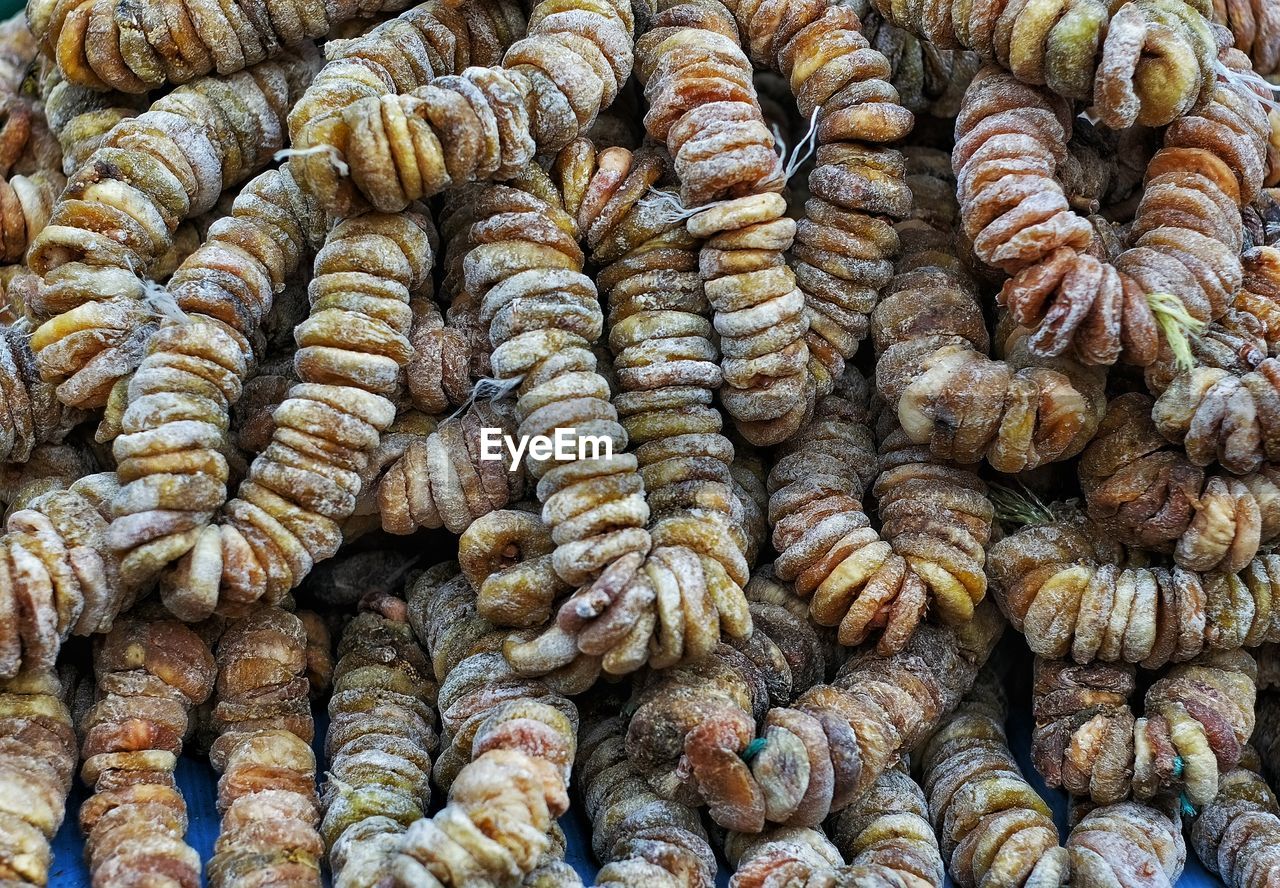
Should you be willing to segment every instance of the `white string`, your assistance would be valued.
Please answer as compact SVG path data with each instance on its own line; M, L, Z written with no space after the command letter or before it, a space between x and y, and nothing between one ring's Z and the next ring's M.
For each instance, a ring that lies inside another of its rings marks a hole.
M445 421L451 420L462 414L467 410L478 400L499 401L504 399L517 389L524 379L524 374L506 379L498 379L483 377L477 380L466 400Z
M302 157L325 153L329 154L332 163L340 176L345 177L349 176L350 170L341 153L335 146L324 144L318 144L305 149L286 148L278 151L273 155L273 159L278 161L293 157Z
M181 308L172 294L162 285L147 276L139 269L132 256L126 256L126 265L140 280L143 290L142 304L155 316L181 324L190 323L191 319Z
M638 201L637 205L646 210L654 212L660 222L671 224L689 219L708 209L733 203L734 198L710 202L696 207L685 207L676 193L662 190L649 186L648 196ZM804 136L796 146L791 157L787 158L787 146L779 128L774 123L773 128L776 145L781 147L780 158L784 165L784 186L816 151L816 133L819 109L815 109L811 116L809 126Z
M802 165L816 152L816 132L820 108L815 108L811 116L808 128L804 136L796 146L793 154L784 167L784 182L789 182ZM783 157L785 161L785 152Z
M733 203L734 199L727 199L710 202L696 207L686 208L675 193L649 187L649 196L638 201L637 205L658 214L659 221L669 224L687 220L709 209Z
M190 318L181 308L174 297L165 287L150 279L143 279L143 303L155 315L179 324L185 324L190 323Z
M1272 110L1280 111L1280 103L1274 97L1270 98L1259 94L1259 89L1272 97L1280 92L1280 86L1276 86L1252 70L1246 72L1234 71L1218 60L1215 64L1215 69L1218 76L1229 83L1245 89L1263 105Z

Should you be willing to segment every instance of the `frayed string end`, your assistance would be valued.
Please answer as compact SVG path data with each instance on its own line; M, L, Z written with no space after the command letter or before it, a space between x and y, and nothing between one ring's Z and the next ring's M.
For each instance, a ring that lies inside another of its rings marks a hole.
M656 214L660 223L671 224L685 221L711 208L731 203L732 199L711 202L694 207L685 207L676 193L656 189L650 186L648 196L638 201L637 205Z
M988 497L995 511L995 516L1001 523L1009 525L1030 526L1049 524L1056 520L1053 506L1045 503L1032 491L1021 484L1021 491L1002 485L993 483L988 485Z
M465 413L477 400L498 401L505 399L518 388L524 379L524 374L507 379L481 378L476 381L467 399L445 421L451 420Z
M1203 332L1207 325L1190 314L1181 300L1171 293L1153 293L1147 295L1147 302L1173 354L1177 368L1181 371L1191 370L1197 364L1191 345Z
M1246 90L1270 111L1280 112L1280 102L1275 97L1280 91L1280 86L1271 83L1253 70L1243 71L1234 71L1219 60L1215 62L1215 70L1219 78L1233 85Z
M150 279L142 279L143 303L154 315L177 324L185 324L190 323L190 316L183 311L174 297L165 287Z

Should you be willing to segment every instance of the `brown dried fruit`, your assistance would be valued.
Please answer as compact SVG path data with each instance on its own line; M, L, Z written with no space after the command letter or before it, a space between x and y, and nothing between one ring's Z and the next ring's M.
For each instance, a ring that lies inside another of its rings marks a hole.
M144 622L132 619L117 622L94 652L98 697L82 725L83 738L81 777L95 792L79 809L91 877L107 884L158 877L188 886L199 883L201 867L200 855L183 841L188 819L185 801L176 787L174 773L194 707L203 703L213 690L216 668L211 650L194 631L175 621Z
M314 732L306 676L306 635L302 620L276 607L263 607L228 626L217 646L218 675L213 719L219 735L211 750L211 761L222 774L218 786L218 806L223 815L222 829L206 872L211 885L221 888L260 883L264 876L282 884L319 885L324 844L317 829L321 814L315 786L316 764L310 745Z
M575 767L579 793L592 826L591 843L596 857L603 864L594 884L598 887L646 884L666 888L711 888L715 881L716 860L696 808L658 796L645 780L645 772L628 757L624 741L628 725L626 717L615 716L584 724Z
M956 711L945 719L923 749L923 784L933 822L953 880L962 888L998 883L1012 886L1065 884L1069 871L1068 854L1060 845L1050 809L1023 776L1010 751L1004 728L1007 706L998 677L989 672L982 675Z
M1072 100L1091 98L1101 118L1114 130L1137 123L1159 127L1208 102L1214 81L1215 37L1208 24L1208 3L1182 2L1163 4L1143 0L1112 10L1099 0L1088 0L1065 9L1047 2L1027 3L1009 12L1003 7L943 0L905 6L885 0L872 0L874 6L889 22L924 37L941 49L968 48L989 62L996 62L1026 84L1047 84L1050 90Z
M1036 723L1032 756L1050 786L1060 786L1105 805L1132 795L1146 800L1177 788L1194 807L1208 803L1217 791L1219 775L1237 766L1254 724L1254 662L1244 651L1209 652L1169 668L1146 692L1144 714L1136 720L1127 700L1135 688L1133 667L1098 663L1078 667L1064 661L1037 660L1034 705Z
M267 163L284 139L284 115L318 68L318 55L309 44L229 78L202 78L156 101L147 113L121 121L73 176L27 255L30 268L43 279L41 323L31 341L45 379L58 384L58 396L66 405L102 406L115 382L134 369L167 301L141 280L170 245L179 222L211 209L226 186L246 178Z
M1030 333L1004 316L997 329L1003 361L985 357L991 349L976 285L957 253L952 226L958 215L949 159L941 153L920 149L906 152L907 180L914 197L913 218L895 226L904 251L871 320L877 356L876 385L912 440L928 446L937 458L970 464L984 458L999 471L1013 473L1076 455L1093 436L1105 410L1104 371L1064 357L1039 358L1029 346Z
M77 762L77 742L70 715L61 697L64 690L52 668L29 668L0 682L0 879L22 885L46 886L53 855L49 844L62 821Z
M752 722L745 712L737 712L738 724L726 719L703 721L701 729L688 732L683 750L699 789L709 797L711 816L720 824L739 831L760 832L768 818L769 800L800 799L798 824L819 822L829 811L838 811L857 801L906 751L923 740L968 689L1005 625L992 604L979 605L971 622L953 629L923 624L900 653L884 656L869 652L846 661L833 684L816 685L799 696L790 710L771 709L760 752L746 764L737 756L750 739ZM698 766L705 763L707 777L715 781L708 786ZM777 808L780 815L792 812L790 804ZM645 724L631 730L653 733ZM808 770L799 763L807 759Z
M1182 871L1186 854L1178 813L1169 810L1170 806L1162 803L1159 808L1131 801L1092 809L1075 825L1066 843L1071 862L1072 884L1088 888L1097 888L1140 880L1157 888L1172 888Z
M1280 534L1280 493L1270 464L1241 478L1218 472L1208 475L1162 437L1153 421L1151 399L1133 392L1113 399L1097 434L1084 453L1080 463L1080 477L1090 516L1118 541L1172 554L1177 564L1189 570L1238 572L1251 562L1260 547Z
M320 830L329 853L336 886L372 885L390 876L392 862L405 827L425 815L430 799L431 753L436 745L434 704L437 689L429 661L418 645L404 614L404 602L388 597L368 601L372 606L348 623L339 643L333 694L329 702L328 777L320 798L323 814Z
M125 582L119 574L119 564L104 544L110 500L118 488L115 472L83 476L68 487L57 485L30 500L25 507L9 515L4 536L0 538L0 676L11 677L21 668L51 669L63 642L69 634L87 635L108 630L115 616L132 604L140 589Z
M1217 796L1201 809L1191 822L1189 833L1191 846L1207 869L1220 877L1229 888L1263 888L1273 880L1280 864L1280 804L1261 776L1243 767L1221 776Z
M397 10L407 5L407 0L374 0L362 3L286 5L282 0L272 0L249 7L226 7L213 0L186 0L163 12L144 4L118 4L108 0L78 0L74 2L35 0L28 9L28 20L45 53L56 62L71 83L99 90L114 89L129 93L145 93L169 83L184 83L213 72L225 77L280 54L304 41L322 38L337 24L356 15Z
M352 514L360 487L359 471L396 415L394 401L402 383L402 369L409 356L409 301L428 281L434 249L434 231L428 218L416 213L389 215L374 213L345 220L332 230L316 258L316 273L310 284L311 314L296 330L295 369L300 380L276 412L272 443L254 461L236 496L223 507L221 524L204 527L208 514L181 512L191 525L130 552L122 564L127 574L152 575L171 555L186 552L163 581L162 593L171 609L186 614L210 613L216 605L233 615L260 600L278 602L304 579L314 563L334 555L342 542L340 523ZM188 487L216 499L222 486L200 475L153 476L145 481L136 506L116 501L116 511L149 514L189 502ZM143 520L139 528L155 537L154 528Z
M555 152L579 135L616 96L632 67L631 44L634 25L630 4L611 1L564 8L545 0L529 13L530 31L506 50L501 65L475 65L398 95L371 85L368 73L356 82L359 99L327 113L306 109L302 123L291 127L294 171L307 188L335 214L342 217L368 205L391 213L454 186L496 178L509 179L533 159L535 151Z

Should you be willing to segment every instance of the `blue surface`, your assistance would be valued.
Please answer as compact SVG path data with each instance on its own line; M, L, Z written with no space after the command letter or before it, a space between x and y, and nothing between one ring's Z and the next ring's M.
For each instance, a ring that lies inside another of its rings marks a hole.
M211 855L218 831L219 817L216 807L216 774L206 761L185 755L178 764L177 779L187 802L190 822L187 840L205 860ZM83 843L77 824L79 806L87 791L77 784L71 797L67 817L54 841L54 864L50 884L59 888L89 888L88 871L83 859ZM1030 762L1029 755L1031 724L1026 710L1016 713L1009 725L1011 745L1022 769L1036 788L1050 803L1061 835L1066 836L1067 800L1064 793L1046 788ZM597 867L591 856L588 824L584 822L576 808L560 820L568 841L566 859L582 876L585 884L592 885ZM1189 860L1177 888L1222 888L1220 881L1206 872L1189 850ZM317 728L318 738L322 738L326 720L320 713ZM717 881L721 888L727 883L728 873L722 869ZM318 771L325 772L322 760Z

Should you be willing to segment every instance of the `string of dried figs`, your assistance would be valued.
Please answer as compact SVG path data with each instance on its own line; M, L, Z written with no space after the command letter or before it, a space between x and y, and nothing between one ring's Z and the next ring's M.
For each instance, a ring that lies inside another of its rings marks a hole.
M288 123L293 152L304 158L309 147L324 153L307 135L327 119L341 117L362 99L379 99L404 94L444 76L459 77L469 66L496 66L505 50L524 33L527 21L519 4L503 0L485 0L462 4L441 0L428 0L377 26L355 39L326 42L326 63L300 100L289 110ZM330 210L324 190L307 187L310 197ZM310 187L310 180L299 176L299 182ZM395 210L408 206L408 199Z
M756 98L750 59L742 52L732 11L720 3L651 5L649 30L636 41L636 71L650 106L644 124L650 137L666 145L680 186L679 215L688 219L688 232L703 242L698 263L716 332L720 335L721 403L745 438L755 444L772 445L792 436L812 408L816 385L810 376L804 296L783 256L792 245L797 225L786 216L786 202L780 193L787 178Z
M577 454L525 454L524 465L533 480L555 545L551 563L562 581L582 588L560 608L556 623L530 641L508 648L514 665L527 674L540 674L569 665L582 654L595 660L612 650L611 669L626 673L645 663L659 607L667 608L665 621L684 624L683 607L714 617L718 587L706 581L696 553L666 545L650 557L649 511L636 455L623 452L629 439L610 400L610 386L591 347L602 333L604 320L593 282L581 272L584 259L574 218L564 207L563 192L538 166L530 164L507 184L479 186L470 195L475 204L463 268L466 288L480 306L479 320L493 346L491 365L499 391L515 389L519 436L529 439L571 431ZM685 648L682 634L668 633L659 660L671 664L706 648ZM578 640L586 637L593 650L579 649ZM660 606L654 586L663 593Z
M391 871L396 884L404 888L460 886L487 879L510 884L540 869L551 882L562 869L548 863L547 854L552 850L554 819L569 808L567 789L576 749L578 716L574 704L543 682L514 676L492 645L501 643L501 634L474 615L474 595L464 577L446 578L450 568L428 570L412 587L408 608L417 633L426 640L440 686L438 702L442 728L442 750L435 766L435 780L449 792L448 804L433 817L418 819L406 829Z
M884 55L892 69L886 79L898 92L901 104L919 118L913 140L917 145L921 136L930 137L932 133L920 133L920 123L932 130L956 117L965 89L981 64L981 58L971 51L962 49L944 49L889 22L865 0L859 0L853 4L862 24L862 32L872 48Z
M1070 103L989 65L971 82L957 124L957 141L953 153L964 232L982 261L1011 275L998 296L1018 323L1034 331L1028 346L1045 357L1069 352L1084 363L1111 364L1120 359L1147 366L1167 347L1185 363L1185 327L1220 318L1240 287L1241 207L1251 202L1263 183L1267 124L1257 92L1235 79L1217 84L1203 108L1172 123L1164 133L1163 146L1148 164L1145 189L1128 237L1128 247L1112 263L1098 244L1093 225L1069 207L1059 173L1073 126ZM1247 59L1231 48L1220 55L1224 69L1247 70Z
M1259 470L1240 477L1220 472L1208 472L1190 462L1182 448L1173 446L1159 433L1152 418L1152 401L1145 395L1132 393L1113 398L1098 432L1082 456L1078 470L1090 517L1121 543L1172 554L1175 562L1187 570L1233 573L1244 569L1254 558L1260 546L1270 543L1280 532L1280 496L1272 467L1264 463Z
M671 173L672 161L656 148L643 148L634 153L619 147L598 150L583 139L559 154L561 176L566 182L566 202L576 217L597 272L596 281L607 301L608 338L619 388L612 401L634 450L650 511L649 531L655 547L681 547L696 554L719 615L721 631L738 638L746 633L746 605L738 591L748 579L747 544L737 518L743 506L734 493L730 471L735 452L712 400L722 380L708 300L698 271L699 243L650 191Z
M319 828L327 846L335 887L374 886L391 877L391 866L405 828L426 813L430 800L431 754L436 744L434 701L437 689L428 659L413 636L404 601L383 593L364 598L361 612L343 629L329 704L330 721L326 743L328 777L320 799L324 817Z
M485 326L480 319L480 294L471 291L466 287L465 262L471 247L469 240L471 227L481 218L482 212L474 197L487 186L482 183L472 183L447 190L442 197L438 219L443 245L442 273L440 277L440 297L447 306L445 314L447 326L461 335L469 351L469 376L475 380L492 378L491 358L493 349Z
M1131 795L1145 801L1167 791L1180 792L1193 807L1208 804L1216 794L1220 775L1236 767L1253 730L1256 666L1247 653L1214 651L1170 667L1146 690L1142 716L1136 718L1128 702L1135 689L1135 668L1127 664L1093 663L1085 666L1037 657L1033 703L1034 724L1032 757L1048 785L1061 787L1101 804L1111 804Z
M32 344L44 379L58 383L58 396L67 405L101 407L116 381L135 368L147 339L157 326L155 299L141 277L170 246L178 223L212 208L225 188L262 168L284 141L284 115L317 70L319 56L310 45L226 78L202 78L157 100L146 113L121 121L75 174L28 253L28 265L45 283Z
M989 569L995 597L1016 629L1024 633L1032 650L1043 657L1071 657L1075 662L1124 662L1154 668L1189 659L1206 651L1229 651L1280 638L1280 615L1273 603L1274 578L1280 578L1280 562L1274 554L1259 554L1236 572L1220 567L1202 573L1175 566L1148 565L1143 551L1124 549L1104 528L1075 513L1067 513L1052 521L1024 528L997 542L989 552Z
M550 531L533 504L517 503L512 508L493 511L476 519L460 536L458 550L459 568L475 593L475 610L480 617L496 626L530 629L543 627L552 616L554 602L571 588L559 578L555 570L553 556L555 544ZM595 662L597 670L600 658L587 655L576 660L582 663ZM517 668L522 664L517 657L510 665Z
M403 457L410 444L429 435L439 424L436 418L402 406L391 426L380 435L379 445L369 455L365 466L360 472L360 488L352 514L341 524L345 544L350 543L367 534L381 529L382 523L378 502L378 492L387 472L395 462ZM285 398L282 392L280 400Z
M1163 126L1209 103L1215 78L1216 36L1207 18L1213 9L1209 0L1142 0L1109 6L1100 0L1088 0L1051 12L1025 4L1008 10L1005 5L941 0L907 6L883 0L872 0L874 7L890 22L928 40L941 49L966 48L1009 71L1023 83L1040 86L1068 99L1088 100L1106 126L1116 130L1138 123L1145 126Z
M263 607L229 624L218 643L216 654L218 670L213 718L218 735L210 751L211 762L221 774L218 784L218 808L222 815L221 831L205 873L212 888L258 885L319 886L324 844L317 830L321 811L315 785L316 763L310 744L314 734L308 691L305 629L299 618L277 607Z
M230 407L230 418L228 435L242 452L254 455L260 453L269 445L275 426L272 416L275 410L287 397L288 391L295 381L293 370L293 350L288 350L283 354L256 365L254 375L244 380L238 401Z
M476 402L463 412L448 418L426 434L413 436L401 456L388 467L377 487L377 505L383 530L397 534L410 534L421 528L446 528L453 533L463 533L474 521L503 508L523 496L525 483L523 465L511 472L506 454L498 460L483 458L483 438L495 429L505 438L514 438L518 431L513 411L503 403Z
M806 336L819 397L832 389L868 331L868 315L892 272L891 260L899 248L891 224L909 213L911 200L899 152L882 146L902 140L913 128L914 118L891 81L893 66L869 41L854 6L822 0L807 0L786 7L729 3L753 62L779 72L788 81L802 117L810 122L816 162L808 177L809 198L799 219L790 256L804 301L809 330ZM793 156L786 170L791 174L799 158Z
M487 331L481 328L474 294L465 291L463 264L471 248L470 231L482 214L471 198L482 186L466 186L447 193L438 218L444 242L440 296L449 306L447 325L438 313L414 324L410 337L415 353L405 371L410 395L417 408L442 414L450 405L460 408L433 428L409 439L401 454L390 463L377 488L377 505L384 531L406 535L421 527L443 527L460 534L474 521L519 499L524 493L525 474L522 464L510 471L508 458L497 460L480 459L484 429L498 429L504 438L515 436L518 423L513 409L501 397L490 398L490 382L472 382L488 378L490 346ZM468 316L461 322L460 311Z
M1072 885L1082 888L1099 888L1140 881L1155 888L1173 888L1182 872L1186 858L1186 847L1182 836L1180 816L1168 800L1151 805L1128 801L1093 808L1074 825L1066 843L1071 862Z
M1274 247L1255 246L1266 234L1246 224L1245 249L1241 256L1241 285L1228 312L1193 338L1189 344L1195 366L1187 370L1166 353L1144 371L1149 391L1160 394L1153 408L1153 418L1159 431L1171 441L1181 443L1193 464L1206 466L1216 461L1231 472L1242 474L1255 471L1275 457L1277 432L1272 414L1276 399L1274 380L1278 372L1276 362L1268 356L1280 332L1276 306L1280 269ZM1261 195L1245 212L1246 217L1267 199Z
M870 319L876 354L876 391L896 414L910 440L927 445L936 458L970 464L985 458L996 470L1013 474L1078 454L1093 436L1105 411L1105 369L1083 365L1065 356L1039 358L1028 346L1028 332L1007 321L997 324L997 351L1004 359L987 358L991 345L977 285L964 265L954 230L959 214L949 156L940 150L906 148L907 181L914 197L911 217L894 226L903 251Z
M79 809L91 879L95 884L125 884L154 878L182 885L198 885L201 869L200 855L183 840L187 826L187 807L173 775L190 727L193 707L203 703L213 691L216 668L213 655L200 636L182 624L171 620L145 621L128 619L119 621L95 646L94 661L98 696L83 725L81 777L94 793Z
M409 401L416 409L431 415L441 414L449 407L459 407L466 404L472 390L472 381L469 371L471 362L470 345L461 331L445 324L444 319L434 301L420 300L422 310L415 310L409 338L415 352L405 370Z
M554 0L542 0L530 12L528 33L505 50L502 65L473 66L400 95L366 96L331 113L312 116L305 126L291 128L294 153L291 163L300 181L337 216L347 216L367 205L391 213L444 190L478 180L508 179L529 163L536 152L554 153L585 131L622 88L632 68L631 37L634 27L631 5L623 2L587 3L577 0L563 8Z
M26 55L28 40L6 23L6 32L0 35L0 40L10 64L23 66L17 71L0 70L0 262L8 264L21 263L30 240L46 225L53 205L67 181L59 170L61 159L58 143L50 130L42 104L20 88L26 70L35 60ZM15 76L16 80L5 78L6 73Z
M0 262L13 264L21 262L31 241L49 222L53 208L67 181L57 170L41 170L28 175L5 175L0 181Z
M1255 246L1247 247L1241 257L1243 275L1241 288L1238 293L1233 307L1257 320L1262 328L1260 334L1265 344L1264 355L1273 356L1280 353L1280 250L1273 245L1265 243L1258 245L1255 240Z
M882 537L928 588L930 604L944 622L964 621L972 617L972 609L985 594L987 582L984 566L994 512L985 484L972 469L937 459L928 448L912 443L890 411L882 411L876 424L879 443L879 473L873 485ZM874 625L883 617L878 607L870 622ZM873 590L865 608L871 610L876 596Z
M130 423L138 427L126 444L116 444L117 460L125 447L133 454L127 480L141 486L177 480L197 472L221 483L209 484L206 497L188 499L181 520L156 528L153 515L117 505L117 545L124 550L157 541L170 547L169 561L192 548L180 535L208 523L207 515L226 502L225 474L210 442L238 398L252 358L250 343L284 283L311 250L319 249L333 222L312 194L298 187L288 167L266 172L245 186L228 221L210 229L208 241L175 275L169 290L187 322L168 326L150 340L136 380L130 384ZM508 4L479 2L459 11L433 1L408 12L399 23L389 22L358 39L328 49L329 60L288 114L291 127L346 101L357 71L395 85L392 74L410 83L478 61L493 59L518 28ZM341 308L341 293L333 292L328 298ZM414 374L409 374L410 391L417 391ZM139 524L153 526L139 534Z
M255 458L235 497L222 508L220 524L181 530L162 544L187 552L162 582L161 593L172 610L186 614L208 614L219 605L231 613L260 600L276 603L303 580L315 562L333 556L342 543L341 524L353 511L360 480L357 474L395 417L395 402L409 352L410 298L427 288L435 249L433 226L425 215L415 212L392 215L373 213L348 219L333 227L317 256L310 286L311 314L296 330L295 367L299 381L274 415L276 426L270 446ZM177 477L177 485L148 484L139 494L142 507L127 512L181 507L218 482L197 474Z
M146 110L149 104L145 96L124 94L114 91L103 92L68 82L56 66L50 66L40 81L40 92L49 126L62 148L62 172L69 177L81 168L115 126L125 119L134 117Z
M881 469L866 418L867 382L849 367L836 390L821 399L813 418L780 449L769 475L769 512L778 577L795 584L797 594L810 600L810 617L821 626L838 626L840 644L856 646L878 631L878 649L885 654L902 649L931 604L945 622L959 623L968 620L987 589L981 561L992 514L981 483L971 472L932 463L927 454L886 433L885 471L877 481L879 494L888 499L886 534L874 530L861 502L865 487ZM940 512L921 516L909 499L920 492L922 478L929 478L923 487Z
M595 879L595 888L713 888L718 864L696 808L658 795L650 787L643 769L630 759L624 743L629 721L623 714L584 721L576 765L577 787L585 812L592 825L591 848L602 865Z
M27 17L45 55L56 61L64 77L72 83L98 90L112 89L127 93L145 93L169 83L184 84L213 73L226 77L283 54L306 41L324 37L334 25L358 16L400 10L409 4L403 0L351 0L289 4L281 0L270 0L254 5L228 5L208 0L186 0L162 11L146 5L121 5L111 0L33 0L27 6Z
M441 748L432 772L437 785L447 789L460 770L472 759L474 733L492 708L508 698L540 700L560 708L567 719L576 724L576 708L564 698L584 691L595 681L599 670L564 671L537 679L520 676L506 664L501 652L507 632L499 630L476 613L476 593L454 562L431 567L410 586L408 602L409 621L427 649L437 681L442 684L438 704L441 721Z
M77 739L58 677L51 667L29 667L0 679L0 879L10 884L46 886L52 861L50 842L63 820L77 762Z
M754 737L757 721L772 707L783 707L825 675L826 643L798 609L794 593L765 573L758 573L748 584L753 632L747 639L720 642L706 658L654 674L636 692L633 715L627 730L626 748L630 760L645 773L653 790L665 799L709 806L716 821L736 830L739 822L761 829L766 808L780 821L792 818L811 826L821 821L820 799L810 800L801 808L801 797L787 798L785 789L776 798L754 787L745 813L727 809L739 800L726 797L752 779L746 762L740 755ZM782 765L775 774L766 768L764 782L773 776L780 780L798 747L781 741Z
M953 881L962 888L988 884L1023 885L1061 885L1067 882L1069 871L1068 852L1061 847L1049 807L1022 774L1010 750L1004 727L1008 705L998 676L988 669L979 678L954 713L944 718L922 752L923 783L931 817Z
M1160 360L1147 368L1148 389L1160 393L1152 409L1152 419L1164 438L1182 445L1190 461L1197 466L1207 466L1216 461L1233 474L1248 474L1280 458L1280 429L1273 412L1280 403L1280 361L1266 357L1267 346L1259 320L1235 307L1197 336L1190 348L1197 365L1180 373L1171 361Z
M893 767L881 775L859 802L832 816L825 825L830 839L813 827L772 827L759 834L730 833L725 840L725 855L736 868L728 883L735 888L754 888L775 884L820 885L824 884L913 886L917 888L939 888L944 882L944 868L922 791L902 767Z
M1217 796L1191 820L1188 832L1191 846L1207 870L1220 877L1228 888L1262 888L1272 882L1280 868L1280 807L1273 792L1257 771L1256 760L1221 776Z
M935 727L942 716L954 708L994 646L1004 625L994 605L980 605L969 623L953 628L924 623L901 651L887 656L868 652L846 661L832 684L816 685L798 696L792 707L774 707L763 720L764 729L748 763L742 756L752 739L750 732L735 732L732 725L710 721L689 732L684 743L684 771L690 775L717 823L740 832L759 832L768 821L795 826L814 825L860 799L880 776Z
M945 869L938 842L929 820L929 810L923 790L909 773L906 760L884 771L858 801L836 813L825 823L825 828L835 846L850 863L846 871L857 878L882 879L891 883L901 882L921 888L937 888L943 884Z
M190 265L201 269L209 260L211 251L216 251L225 239L227 226L240 227L244 219L232 220L237 215L235 199L240 195L224 192L213 210L195 219L182 222L175 231L172 246L150 269L147 283L150 305L157 315L156 322L148 324L149 338L140 348L140 363L148 363L153 341L159 348L163 343L172 348L173 332L160 332L159 327L194 324L199 325L207 319L199 315L208 312L208 305L197 302L192 313L185 312L173 289L163 289L152 284L174 283L169 279L181 269L190 274ZM121 435L130 404L130 393L137 368L116 379L108 393L95 436L97 443L109 444ZM273 344L259 330L251 329L247 340L238 346L251 353L249 363L265 373L271 362L258 362ZM230 460L239 461L232 436L225 436L221 451ZM212 291L206 298L216 304L223 295L211 279L206 286ZM143 377L148 388L156 386L155 358L151 358L152 369ZM262 182L254 179L242 191L248 196L257 195ZM246 255L246 277L250 277L258 264ZM212 338L203 326L197 326L199 338L203 341ZM223 362L235 363L235 352L229 352ZM185 380L188 370L178 373L178 379ZM244 315L235 319L241 326L245 326ZM277 304L288 299L286 290ZM209 278L216 277L214 270L208 270Z
M110 503L119 485L113 472L82 476L67 488L54 489L40 495L7 517L5 534L0 539L0 677L12 677L21 669L51 669L63 642L69 634L86 635L108 631L115 617L133 604L139 590L121 581L118 562L103 543Z
M31 324L26 318L19 318L15 323L4 326L0 333L0 422L0 457L9 462L25 462L40 445L59 441L81 417L80 411L66 408L57 398L55 386L41 378L36 359L31 347ZM27 294L36 283L34 276L24 275L10 287L10 299L15 289Z

